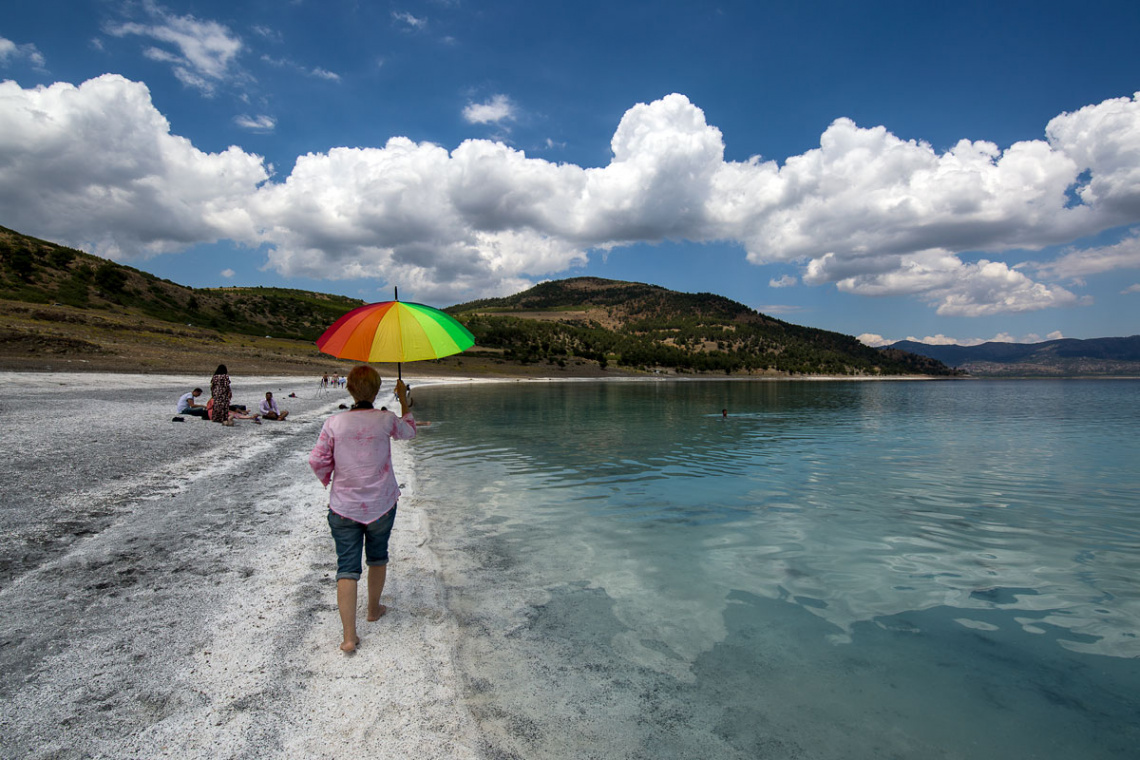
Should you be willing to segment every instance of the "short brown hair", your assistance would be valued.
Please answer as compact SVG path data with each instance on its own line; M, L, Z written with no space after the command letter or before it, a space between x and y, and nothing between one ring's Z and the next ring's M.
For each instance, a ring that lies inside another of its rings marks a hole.
M348 392L358 401L373 401L378 393L381 385L381 377L375 369L367 365L358 365L349 372L346 383Z

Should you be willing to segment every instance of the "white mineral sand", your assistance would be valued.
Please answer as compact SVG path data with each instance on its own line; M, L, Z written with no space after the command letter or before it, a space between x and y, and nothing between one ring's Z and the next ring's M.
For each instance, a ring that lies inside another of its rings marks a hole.
M196 385L208 389L209 377L0 373L0 655L0 756L13 757L343 758L351 755L414 758L466 758L479 756L480 736L462 701L452 658L457 628L446 610L425 514L414 507L415 471L406 445L394 445L395 469L405 491L392 540L392 560L384 600L390 612L376 623L363 620L363 583L358 628L363 642L354 656L339 652L340 624L335 601L335 556L325 520L325 492L306 464L322 420L350 398L342 391L315 398L316 382L289 378L232 378L236 401L253 407L268 389L291 414L287 423L237 423L234 429L196 420L172 424L177 396Z

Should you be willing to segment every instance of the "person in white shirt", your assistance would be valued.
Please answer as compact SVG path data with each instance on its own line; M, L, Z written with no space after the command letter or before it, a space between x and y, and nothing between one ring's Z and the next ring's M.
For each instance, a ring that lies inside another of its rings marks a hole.
M266 392L264 400L260 402L260 412L263 419L284 421L289 413L288 411L280 411L277 404L271 392Z
M202 395L202 388L195 388L192 391L182 395L178 402L176 410L178 414L184 414L206 418L207 412L205 405L196 405L195 399Z

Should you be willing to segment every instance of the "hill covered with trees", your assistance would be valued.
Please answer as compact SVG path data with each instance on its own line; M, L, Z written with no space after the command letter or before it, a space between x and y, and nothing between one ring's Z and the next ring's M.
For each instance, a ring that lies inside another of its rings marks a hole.
M516 361L560 363L571 357L583 357L601 364L647 371L764 375L769 374L866 376L918 374L946 375L959 374L934 360L900 351L883 351L866 346L848 335L795 325L769 317L724 297L707 293L682 293L651 285L587 277L548 282L509 297L468 302L446 309L473 331L479 350L495 350Z
M330 324L346 312L363 304L360 300L305 291L264 287L195 289L81 251L36 239L0 226L0 299L38 304L59 304L97 311L129 311L160 320L249 335L264 335L310 341L315 340Z
M680 293L652 285L591 278L575 278L544 283L511 297L470 302L448 309L476 335L477 346L452 363L473 372L505 370L533 374L595 374L600 371L632 373L710 373L749 376L826 375L853 376L957 374L936 360L902 351L873 349L846 335L800 326L769 317L719 295ZM275 287L193 289L130 267L0 227L0 303L7 303L8 325L0 327L0 342L16 353L128 355L144 343L201 344L208 354L213 344L228 343L230 352L242 347L253 358L290 355L290 361L306 366L322 360L311 343L344 313L364 303L358 299ZM153 360L154 367L174 361L172 350ZM135 331L133 349L116 337Z

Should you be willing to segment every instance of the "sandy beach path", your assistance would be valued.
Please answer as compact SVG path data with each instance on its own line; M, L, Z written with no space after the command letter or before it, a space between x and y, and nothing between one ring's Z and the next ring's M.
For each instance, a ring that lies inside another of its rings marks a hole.
M231 429L195 420L171 423L176 396L209 378L0 374L0 753L4 758L139 757L220 758L339 758L355 754L426 758L479 757L480 737L459 697L452 657L455 627L445 608L434 557L426 547L427 523L412 505L415 483L407 452L397 445L395 465L406 494L393 536L392 563L385 599L391 612L377 623L361 622L362 647L353 657L340 654L331 544L325 523L324 490L308 470L306 458L323 420L344 397L286 399L290 391L313 397L313 387L295 378L234 378L235 400L252 406L270 389L292 413L287 423L239 423Z

